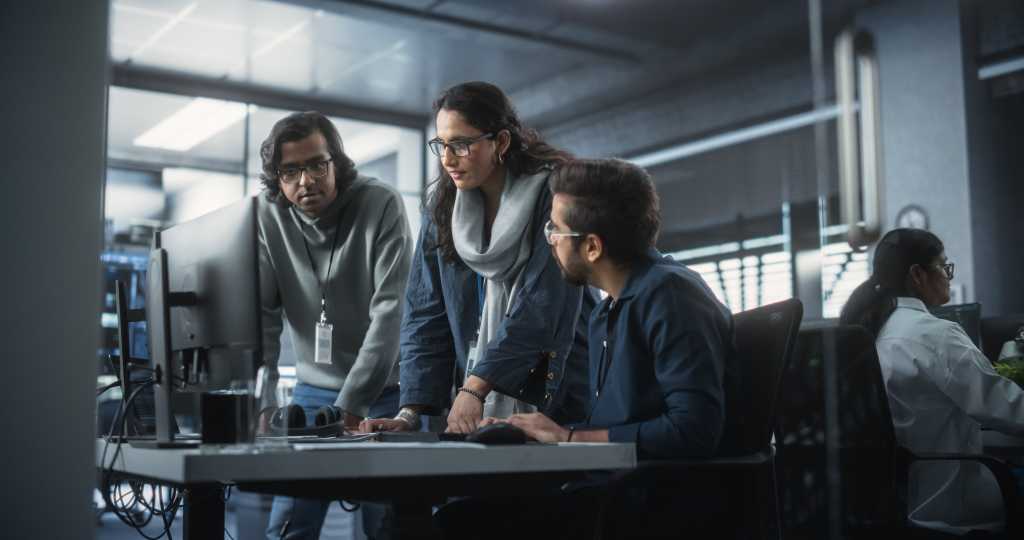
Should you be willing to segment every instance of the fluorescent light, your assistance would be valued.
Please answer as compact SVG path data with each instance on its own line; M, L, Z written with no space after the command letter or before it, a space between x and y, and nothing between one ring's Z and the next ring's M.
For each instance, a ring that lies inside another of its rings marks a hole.
M978 73L979 79L985 80L997 77L1017 71L1024 70L1024 56L1014 58L985 65L979 68Z
M252 57L258 57L266 54L283 42L298 34L306 28L310 22L308 19L300 22L294 25L270 41L264 46L252 53Z
M157 42L160 38L176 26L198 6L198 2L193 2L185 7L172 17L168 21L165 25L152 35L129 56L132 58L136 58Z
M358 136L346 138L344 142L345 154L359 166L398 151L400 131L396 128L383 126L361 130Z
M810 125L818 122L830 120L838 116L839 112L839 106L830 106L744 128L695 141L676 145L649 153L627 159L640 167L650 167L670 162L694 155L745 142Z
M133 140L133 145L180 151L186 151L224 130L245 117L247 109L245 104L241 103L203 98L197 98Z

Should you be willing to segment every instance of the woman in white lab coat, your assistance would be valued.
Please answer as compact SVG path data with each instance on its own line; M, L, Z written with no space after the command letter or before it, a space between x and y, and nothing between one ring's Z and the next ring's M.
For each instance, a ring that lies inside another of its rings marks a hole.
M876 346L898 443L914 452L983 453L981 425L1011 434L1024 434L1024 392L1015 383L998 375L987 359L958 324L932 316L927 308L947 304L954 267L946 258L941 240L930 232L917 229L896 229L886 234L876 247L871 277L854 291L842 312L841 323L862 325L876 335ZM1003 510L997 484L989 471L975 462L949 462L916 463L910 473L908 496L909 519L917 525L957 534L973 529L1000 530Z

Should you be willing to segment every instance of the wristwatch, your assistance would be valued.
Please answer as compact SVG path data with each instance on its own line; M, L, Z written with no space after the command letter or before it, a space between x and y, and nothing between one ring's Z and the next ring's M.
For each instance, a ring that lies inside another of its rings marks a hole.
M402 407L394 419L403 421L409 424L410 428L414 430L418 429L420 425L420 413L409 407Z

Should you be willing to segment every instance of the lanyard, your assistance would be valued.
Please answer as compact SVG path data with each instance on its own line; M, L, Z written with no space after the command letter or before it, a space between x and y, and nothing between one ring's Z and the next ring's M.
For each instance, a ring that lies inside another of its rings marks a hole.
M314 275L316 279L321 292L321 312L319 322L326 323L326 295L325 284L330 278L337 241L341 223L340 214L335 231L329 258L329 263L325 277L323 281L321 280L306 237L303 231L300 231L308 258Z

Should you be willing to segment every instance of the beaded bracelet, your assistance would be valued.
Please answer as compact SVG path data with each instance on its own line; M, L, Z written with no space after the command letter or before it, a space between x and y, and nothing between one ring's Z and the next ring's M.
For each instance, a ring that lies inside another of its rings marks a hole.
M477 399L483 404L485 403L485 396L478 392L468 388L464 387L460 387L456 392L464 392L469 394L473 396Z

